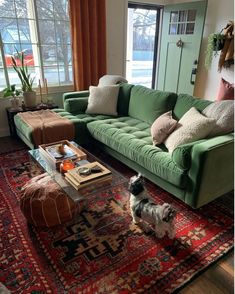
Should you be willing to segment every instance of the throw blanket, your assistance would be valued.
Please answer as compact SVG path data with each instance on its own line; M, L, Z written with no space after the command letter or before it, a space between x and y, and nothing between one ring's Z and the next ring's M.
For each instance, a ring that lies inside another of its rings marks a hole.
M106 86L118 84L123 82L125 83L129 82L126 79L121 76L117 75L105 75L99 79L99 83L98 86Z
M27 112L19 113L16 115L20 116L23 121L32 128L32 135L34 143L36 146L40 145L54 142L66 139L69 140L73 140L75 135L74 124L68 119L62 117L56 113L50 110L39 110L41 111Z
M223 31L223 33L225 36L225 41L223 49L221 50L220 59L219 57L218 71L220 72L222 68L223 67L227 68L234 64L234 22L232 21L230 21L227 25Z

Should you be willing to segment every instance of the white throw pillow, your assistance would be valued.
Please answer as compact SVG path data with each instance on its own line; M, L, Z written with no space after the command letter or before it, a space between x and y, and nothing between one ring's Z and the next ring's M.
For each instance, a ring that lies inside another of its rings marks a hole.
M164 143L170 153L173 152L174 149L180 145L193 142L197 140L205 138L211 131L215 125L216 122L215 119L205 117L204 115L200 114L195 107L193 107L188 111L187 111L179 121L177 126L174 132L170 134L168 138L166 139Z
M117 105L119 90L119 85L112 85L108 86L100 87L90 86L89 89L90 94L88 100L88 104L86 112L88 114L103 114L108 115L117 116Z
M216 124L215 128L213 128L209 135L211 137L226 134L234 131L234 101L232 100L225 100L221 101L215 102L205 108L202 113L207 117L213 118L216 120Z

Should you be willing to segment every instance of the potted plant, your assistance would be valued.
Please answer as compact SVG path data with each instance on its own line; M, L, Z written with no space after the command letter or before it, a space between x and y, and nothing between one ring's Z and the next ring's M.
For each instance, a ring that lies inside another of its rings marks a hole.
M223 49L225 38L225 36L221 33L214 33L209 35L208 40L207 47L206 51L205 64L206 69L209 69L211 65L213 56L217 56L219 51Z
M17 90L15 84L14 84L12 85L11 85L3 90L3 97L11 97L9 96L13 97L10 99L11 105L12 108L14 109L18 109L20 106L20 101L18 96L21 94L21 90Z
M24 98L24 103L26 107L32 107L36 106L36 93L33 89L33 83L35 78L32 78L30 73L28 73L28 68L24 61L24 53L22 52L18 52L18 50L16 56L11 56L12 63L13 67L16 72L17 73L22 85L23 96ZM16 57L19 61L18 63L16 59Z

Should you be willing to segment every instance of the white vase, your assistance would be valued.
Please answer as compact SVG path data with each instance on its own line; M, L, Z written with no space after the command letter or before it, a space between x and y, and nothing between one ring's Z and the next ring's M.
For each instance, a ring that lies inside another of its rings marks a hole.
M34 91L29 91L27 92L23 92L24 101L25 107L35 107L37 103L36 102L36 92Z
M17 97L12 98L10 100L12 110L13 109L19 109L20 107L20 99Z

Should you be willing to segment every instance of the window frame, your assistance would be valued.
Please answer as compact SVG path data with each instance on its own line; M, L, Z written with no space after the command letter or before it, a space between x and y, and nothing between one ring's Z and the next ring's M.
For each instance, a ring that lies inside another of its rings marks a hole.
M29 12L32 14L32 18L30 14L27 18L27 19L35 21L34 31L35 37L35 41L31 39L29 44L36 46L37 50L38 65L33 68L38 68L40 79L42 81L44 80L45 76L45 69L49 68L48 67L43 65L42 49L44 45L44 44L41 43L39 25L38 8L36 2L36 0L29 0L30 2L30 9L32 9L33 10ZM10 81L7 64L6 63L4 48L4 44L5 44L2 39L1 32L0 33L0 57L2 60L2 66L4 76L6 83L6 87L10 87ZM74 90L74 83L72 78L72 84L58 85L48 85L48 93L50 94L57 93L61 93ZM17 33L19 37L19 29L18 20L21 19L25 19L23 18L15 17L14 19L16 20L17 24ZM32 88L39 94L39 90L37 85L36 85ZM3 98L3 92L4 91L0 90L0 97ZM70 44L66 44L66 46L70 45L71 51L72 51L71 41ZM21 47L22 43L19 38L19 43ZM59 66L58 62L56 66L59 71ZM5 97L6 100L10 98L11 97ZM58 45L56 42L55 46L57 47ZM8 18L13 18L14 17L10 17Z

